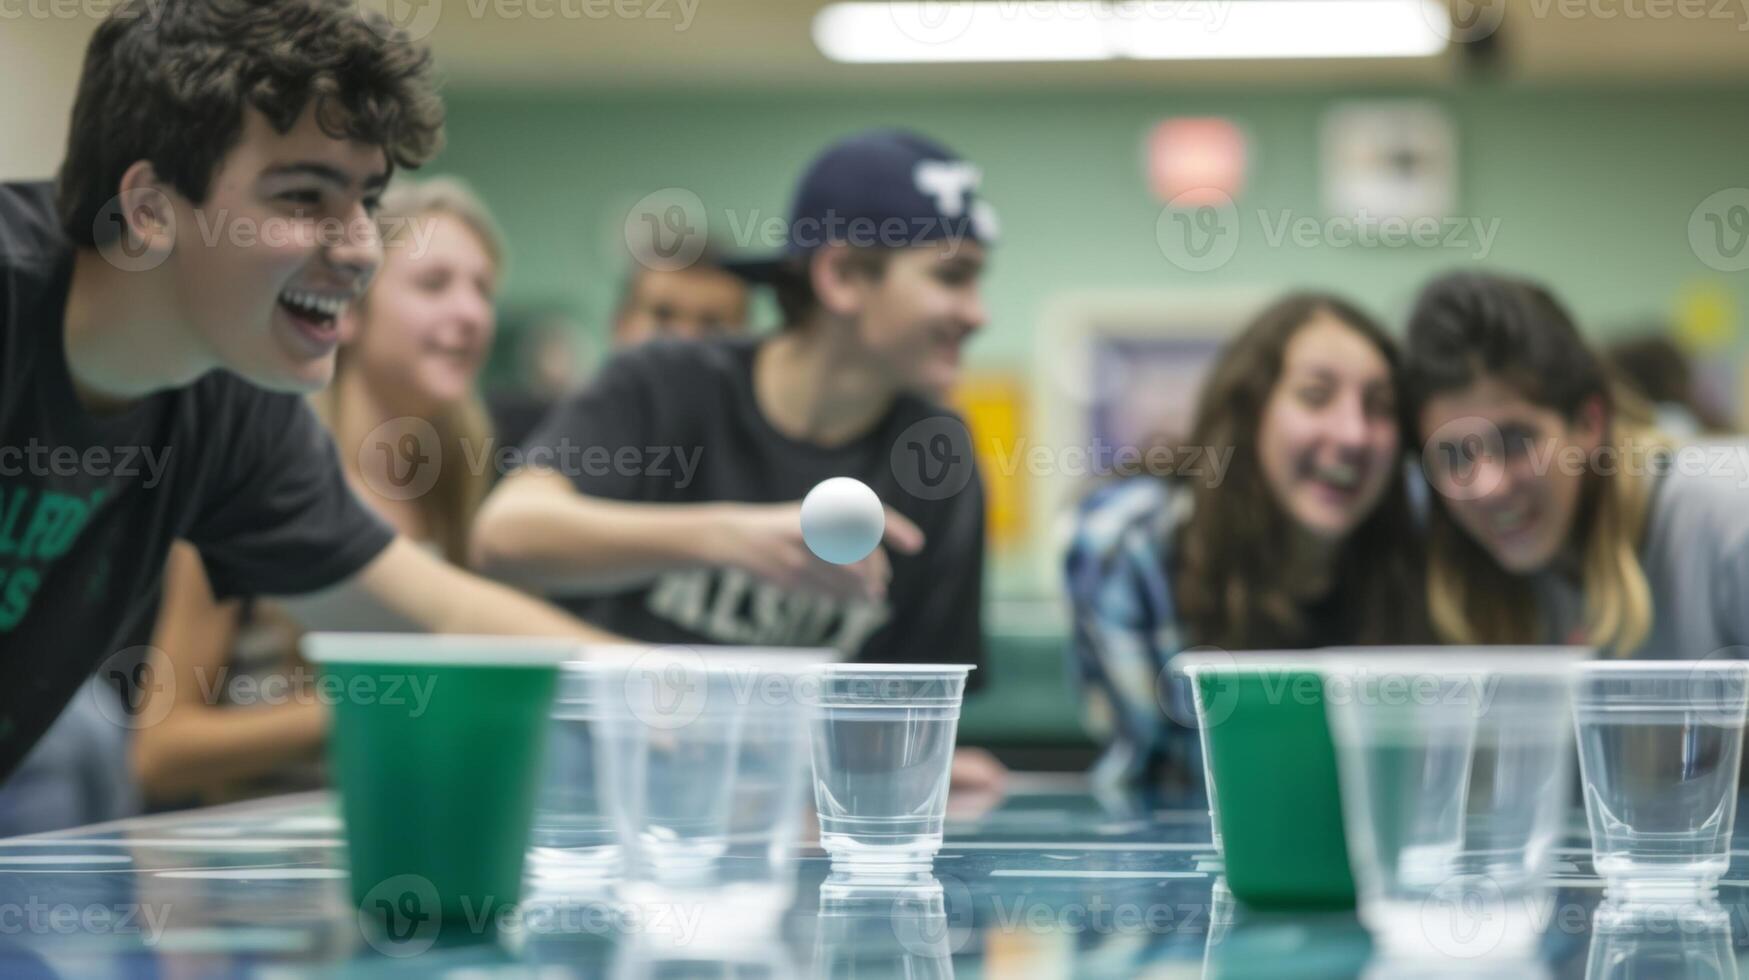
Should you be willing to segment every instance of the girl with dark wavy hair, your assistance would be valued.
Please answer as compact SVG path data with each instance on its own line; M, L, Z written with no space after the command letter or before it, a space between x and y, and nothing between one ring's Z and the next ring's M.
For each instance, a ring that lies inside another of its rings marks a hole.
M1297 292L1269 306L1226 348L1204 385L1189 442L1196 452L1174 453L1176 459L1227 460L1214 474L1134 478L1104 487L1085 503L1066 569L1075 618L1073 663L1086 698L1088 723L1110 741L1094 773L1099 785L1147 782L1200 791L1200 758L1186 691L1168 682L1170 660L1186 648L1263 649L1408 642L1425 636L1419 588L1420 559L1402 465L1397 351L1391 340L1371 318L1339 297Z

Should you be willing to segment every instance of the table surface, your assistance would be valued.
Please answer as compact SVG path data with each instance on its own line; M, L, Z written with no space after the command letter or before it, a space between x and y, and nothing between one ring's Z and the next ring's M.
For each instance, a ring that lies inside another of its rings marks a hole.
M1332 977L1405 975L1373 958L1367 936L1351 915L1262 916L1230 911L1201 810L1101 806L1077 779L1017 774L1011 792L993 809L952 819L934 869L944 914L923 918L910 889L851 891L848 917L819 914L829 864L817 847L803 846L794 901L774 922L752 927L734 902L675 903L664 917L602 895L537 896L501 920L502 928L460 938L368 934L347 901L343 836L331 796L308 794L136 819L54 834L0 840L0 977L395 975L489 977L887 976L976 977ZM1535 968L1456 963L1442 975L1583 977L1589 976L1737 977L1734 960L1746 947L1747 850L1737 850L1719 898L1731 921L1731 938L1686 938L1636 967L1590 929L1603 886L1592 873L1583 824L1577 813L1557 857L1555 909Z

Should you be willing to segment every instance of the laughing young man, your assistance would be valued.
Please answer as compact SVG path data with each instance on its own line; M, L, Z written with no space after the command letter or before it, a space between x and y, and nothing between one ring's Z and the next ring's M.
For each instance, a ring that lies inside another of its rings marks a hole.
M56 184L0 184L0 446L46 448L0 468L0 780L13 769L95 667L141 639L172 539L195 543L217 593L274 596L338 589L415 628L452 632L602 635L544 604L458 571L397 537L347 489L331 443L300 395L327 384L334 367L337 313L362 291L383 257L372 210L394 167L416 167L437 151L442 121L426 50L345 0L179 0L166 4L134 0L100 25L86 54L65 159ZM129 456L165 461L159 470L113 465Z
M662 643L828 646L861 661L982 663L983 494L964 425L940 406L959 374L961 347L986 321L978 283L995 222L977 192L978 170L936 143L911 133L882 130L859 134L827 148L804 175L793 206L784 255L739 269L776 287L786 326L774 336L647 344L615 358L589 387L556 409L527 447L531 466L509 477L485 504L473 532L475 558L489 572L558 598L589 622L637 640ZM833 566L811 555L800 536L799 501L818 481L851 476L869 485L888 506L886 546L855 566ZM957 782L995 785L1002 770L988 755L971 750L955 760ZM665 458L691 462L690 468L661 464Z

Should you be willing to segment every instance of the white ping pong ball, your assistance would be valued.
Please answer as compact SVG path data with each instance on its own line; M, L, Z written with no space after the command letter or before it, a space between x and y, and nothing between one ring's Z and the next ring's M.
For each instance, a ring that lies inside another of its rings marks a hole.
M877 495L861 481L845 477L835 477L823 481L810 490L801 504L800 521L804 541L812 552L824 561L842 565L860 561L872 553L884 534L884 509Z

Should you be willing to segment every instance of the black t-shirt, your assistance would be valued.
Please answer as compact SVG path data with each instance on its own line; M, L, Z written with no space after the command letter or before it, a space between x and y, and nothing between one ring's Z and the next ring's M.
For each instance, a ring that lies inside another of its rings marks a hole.
M115 414L93 415L78 398L66 361L63 324L75 253L59 230L48 184L0 184L0 780L12 770L92 670L138 663L133 646L146 641L171 540L185 538L197 546L219 596L302 593L340 582L360 569L389 543L394 533L347 488L332 443L301 397L264 391L222 371L210 373L191 385L150 395Z
M980 608L984 541L984 497L965 427L953 413L914 396L901 396L868 435L832 449L788 438L774 429L756 404L752 376L759 340L736 338L696 341L654 341L615 357L592 383L556 406L525 447L527 464L549 467L570 478L580 492L595 497L654 503L792 502L829 477L848 476L863 481L889 506L918 524L927 540L917 556L889 551L893 573L886 601L842 600L784 589L732 568L700 568L665 573L646 586L606 595L556 598L582 618L628 638L655 643L835 647L859 661L983 664Z

